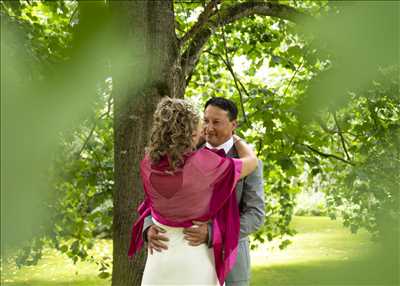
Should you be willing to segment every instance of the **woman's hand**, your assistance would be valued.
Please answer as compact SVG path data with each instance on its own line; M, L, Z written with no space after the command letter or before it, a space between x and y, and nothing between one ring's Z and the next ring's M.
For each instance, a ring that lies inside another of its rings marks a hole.
M238 135L234 134L233 136L234 144L239 141L242 140Z

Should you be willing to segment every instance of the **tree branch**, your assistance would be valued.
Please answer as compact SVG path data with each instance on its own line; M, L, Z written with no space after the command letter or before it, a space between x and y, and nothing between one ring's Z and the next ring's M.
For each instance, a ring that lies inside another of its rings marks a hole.
M263 139L259 139L258 141L257 156L258 158L261 154L262 148L264 144L263 143Z
M321 118L317 117L315 118L317 119L315 119L318 124L325 132L329 134L333 134L337 133L337 131L332 129L329 129L326 125Z
M248 97L249 95L243 85L236 76L231 63L228 52L226 39L224 25L221 25L222 32L222 36L224 45L225 56L228 69L229 69L233 77L235 83L236 89L237 89L239 94L241 107L245 123L248 124L246 113L244 108L243 99L242 93L238 85L238 82L240 82L241 86L246 93ZM221 21L220 12L218 8L219 7L216 7L218 19L219 24Z
M289 82L283 94L283 96L285 96L288 90L294 79L296 75L299 71L303 65L304 62L304 58L303 58L300 64L296 69Z
M249 97L249 92L248 94L247 90L236 75L230 63L227 59L225 59L220 55L207 50L206 52L212 55L221 59L231 74L234 80L235 86L239 94L240 98L241 107L244 119L246 123L248 123L247 116L244 107L243 103L243 99L241 91L239 87L239 84L248 97Z
M110 116L112 104L112 97L110 96L107 102L107 111L100 115L94 123L89 133L79 151L76 156L79 158L81 155L81 154L86 147L90 139L93 134L98 122L102 119L107 116Z
M70 17L69 21L69 25L70 27L75 16L78 11L79 7L79 4L78 4L73 11L73 12Z
M351 161L351 159L348 152L344 138L340 127L337 120L336 112L332 112L334 120L338 130L338 133L340 137L342 146L346 155L348 161Z
M321 156L327 158L333 158L339 160L343 162L354 166L355 165L351 162L345 159L333 154L324 153L314 148L313 147L306 144L300 144L306 147L313 152L316 153Z
M223 19L223 24L227 24L237 20L241 18L250 16L254 15L267 16L279 18L287 20L294 22L298 22L302 19L312 18L309 15L302 13L291 7L286 5L270 2L244 2L226 8L222 10L223 12L221 15Z
M192 39L186 49L182 54L182 58L181 65L184 78L186 79L191 76L200 56L202 50L205 44L216 29L219 26L231 23L241 18L254 15L269 16L297 22L301 19L311 18L311 16L304 14L289 6L281 4L269 2L246 2L229 6L220 10L220 20L219 22L216 15L210 16L206 22L202 23L201 28L197 30L195 34L192 35ZM190 38L188 35L186 38Z
M317 117L315 119L319 126L320 127L327 133L331 135L336 134L339 132L335 129L329 129L327 125L323 122L321 118ZM353 136L354 141L355 140L359 138L361 136L348 131L344 132L342 129L341 132L343 134L347 134Z
M222 1L220 0L211 0L205 7L203 11L199 16L197 21L192 27L179 41L179 46L181 47L200 30L208 20L210 16L212 16L215 12L214 8L218 7L216 6Z

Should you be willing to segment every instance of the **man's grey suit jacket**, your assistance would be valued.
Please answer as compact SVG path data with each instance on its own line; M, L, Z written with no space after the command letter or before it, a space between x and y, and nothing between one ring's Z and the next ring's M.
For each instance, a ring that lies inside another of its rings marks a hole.
M240 215L240 238L238 248L238 255L236 263L226 280L226 286L235 285L248 285L250 278L251 271L250 264L250 255L249 240L248 236L259 229L263 225L265 217L264 195L263 182L263 166L261 161L259 160L257 169L246 177L239 180L236 189L236 194ZM239 158L234 145L227 154L228 157ZM151 217L150 216L145 219L143 230L144 231L153 224ZM212 242L210 240L208 245L212 246ZM212 237L210 232L209 237ZM209 226L209 232L211 229Z
M263 225L265 217L265 208L263 182L263 166L261 161L259 160L257 169L246 177L239 180L236 189L236 195L240 213L240 237L238 249L238 255L236 263L226 280L226 285L247 285L250 278L251 271L250 262L250 255L249 240L248 236L252 233L255 232ZM238 155L234 146L227 154L228 157L238 158Z

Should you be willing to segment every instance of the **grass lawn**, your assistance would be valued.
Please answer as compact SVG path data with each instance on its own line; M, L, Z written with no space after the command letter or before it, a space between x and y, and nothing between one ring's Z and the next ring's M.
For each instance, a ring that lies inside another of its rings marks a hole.
M252 252L252 286L278 286L313 285L336 286L367 285L375 286L388 285L400 285L398 271L393 263L384 259L375 257L369 258L376 249L366 232L361 232L353 236L348 230L343 228L339 221L333 221L325 217L295 217L293 222L299 234L292 238L293 243L284 250L280 252L277 242L264 245ZM25 267L18 269L9 264L5 264L2 270L1 285L14 286L26 285L35 286L106 286L111 285L110 280L104 280L97 277L98 273L97 265L86 262L78 262L75 266L71 260L53 250L45 250L44 257L37 266ZM102 255L111 255L112 251L110 241L103 241L96 245L95 252Z
M73 261L66 256L52 249L44 249L43 257L36 266L26 266L19 269L13 264L6 264L2 270L1 285L12 286L87 286L107 286L111 285L110 279L105 280L98 277L98 267L95 263L83 262L78 262L74 265ZM112 256L112 248L111 241L103 240L94 246L93 252L99 256Z
M352 235L348 229L343 228L340 221L334 221L324 217L295 217L293 223L299 233L290 240L294 242L283 251L279 251L278 243L271 243L264 245L252 253L252 281L251 286L281 286L312 285L337 286L368 285L374 286L391 285L400 285L397 254L397 264L383 256L376 244L371 241L369 235L365 230Z

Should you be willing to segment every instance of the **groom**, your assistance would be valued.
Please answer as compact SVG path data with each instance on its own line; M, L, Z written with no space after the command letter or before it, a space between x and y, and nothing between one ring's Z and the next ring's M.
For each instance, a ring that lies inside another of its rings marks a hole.
M234 267L226 279L226 286L245 286L249 285L250 277L250 257L249 240L248 236L259 229L263 224L265 215L264 210L264 199L262 163L259 161L258 168L252 173L238 182L236 189L237 202L240 213L240 236L237 260ZM206 141L205 147L212 149L223 149L228 157L238 157L232 136L237 125L237 119L238 109L233 101L220 97L213 97L206 102L204 113L204 133ZM148 242L150 252L166 250L168 239L162 235L163 230L152 223L151 216L145 220L144 228L144 234L145 238ZM193 222L199 227L195 228L188 228L184 230L186 240L193 246L197 246L203 243L207 243L212 248L212 242L211 227L210 223Z

